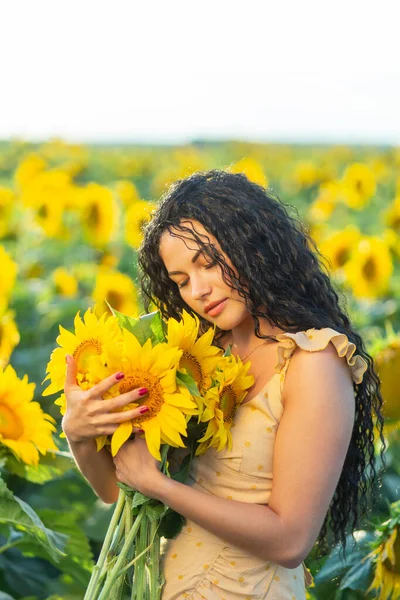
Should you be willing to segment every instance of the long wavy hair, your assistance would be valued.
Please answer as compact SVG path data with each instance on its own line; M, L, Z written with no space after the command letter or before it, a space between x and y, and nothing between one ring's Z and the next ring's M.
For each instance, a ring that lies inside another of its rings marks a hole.
M372 357L366 352L362 338L354 331L345 310L339 305L346 300L335 290L326 265L314 242L307 234L296 211L294 217L289 215L289 206L269 195L263 187L252 182L243 174L233 174L218 169L205 172L199 172L174 183L161 199L152 219L145 229L144 239L139 251L140 280L146 311L153 302L165 318L179 318L183 308L193 314L191 308L182 300L177 284L170 279L159 253L160 238L166 230L184 240L195 240L204 254L219 265L225 283L238 291L253 318L257 337L267 338L260 333L260 317L288 333L330 327L345 335L356 345L357 351L367 362L368 367L360 384L354 384L355 398L355 420L350 443L340 477L316 543L315 556L318 560L329 552L332 541L346 554L346 539L349 528L354 541L354 531L369 510L368 500L375 501L380 477L377 471L374 444L374 424L381 440L381 458L384 465L384 452L386 448L383 432L382 400L379 381ZM183 224L184 220L196 220L217 239L223 252L229 257L238 274L226 263L223 256L209 240ZM217 328L215 339L218 345L224 332ZM199 316L204 332L211 324Z

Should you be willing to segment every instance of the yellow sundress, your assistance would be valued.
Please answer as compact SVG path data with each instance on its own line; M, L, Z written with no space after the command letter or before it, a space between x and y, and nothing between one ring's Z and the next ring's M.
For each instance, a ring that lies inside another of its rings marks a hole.
M354 354L357 347L343 334L329 328L277 335L277 362L274 375L258 394L237 409L232 427L233 447L219 452L214 448L208 449L204 455L195 458L192 463L187 484L198 490L224 498L249 503L268 504L273 482L272 464L275 435L283 412L281 393L290 358L297 347L310 352L323 350L331 341L340 357L346 358L354 383L360 383L368 364L361 356ZM239 548L225 542L190 520L186 520L182 530L173 540L162 540L161 568L166 576L161 600L306 600L306 587L314 581L304 563L293 569L286 568L270 561L266 562Z

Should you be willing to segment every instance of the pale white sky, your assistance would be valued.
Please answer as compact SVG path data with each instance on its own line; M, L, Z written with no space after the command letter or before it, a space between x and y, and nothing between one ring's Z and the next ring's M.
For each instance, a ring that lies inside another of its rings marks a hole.
M115 0L13 0L0 5L0 140L15 136L38 140L58 135L70 141L130 141L181 142L196 138L236 138L271 141L326 141L400 144L400 55L398 18L395 11L397 0L337 0L329 2L318 0L246 0L157 1Z

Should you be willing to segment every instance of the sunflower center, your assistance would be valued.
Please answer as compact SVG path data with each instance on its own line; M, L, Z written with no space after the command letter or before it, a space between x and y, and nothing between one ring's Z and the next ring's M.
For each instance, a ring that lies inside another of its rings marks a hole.
M46 219L48 216L48 208L46 204L42 204L39 208L37 213L40 218Z
M102 354L102 349L101 345L98 340L92 338L82 341L77 347L73 353L73 356L77 363L79 372L83 372L89 370L89 361L93 356Z
M123 306L124 300L122 294L118 293L119 292L112 290L114 291L111 291L107 292L107 300L112 307L119 311L121 311Z
M336 262L339 267L341 267L348 261L350 253L348 248L342 248L337 252L336 257Z
M398 530L395 541L393 545L395 563L393 566L391 562L387 557L383 562L384 566L390 571L399 575L400 571L400 530Z
M362 270L364 275L367 280L374 280L376 276L377 272L376 268L376 264L372 257L370 258L368 258L368 259L364 265Z
M362 180L357 180L355 183L355 187L357 192L361 195L362 195L364 191L363 182Z
M179 369L185 369L188 374L192 377L198 386L199 390L201 389L203 382L203 374L200 363L198 361L193 355L186 351L184 351L179 364Z
M23 423L21 420L7 405L0 403L0 437L17 440L20 438L24 431Z
M138 388L147 388L148 392L144 397L140 397L134 402L140 405L148 406L150 410L146 413L135 420L135 422L143 422L153 418L158 414L164 402L163 395L163 389L158 379L150 373L139 370L134 370L125 376L124 380L119 385L119 392L122 394Z
M100 211L98 205L94 203L90 205L90 206L88 214L88 224L93 226L95 227L99 224L100 220Z
M224 422L232 423L237 409L237 400L236 395L231 385L229 385L224 387L220 395L219 402L219 407L222 411L224 416Z

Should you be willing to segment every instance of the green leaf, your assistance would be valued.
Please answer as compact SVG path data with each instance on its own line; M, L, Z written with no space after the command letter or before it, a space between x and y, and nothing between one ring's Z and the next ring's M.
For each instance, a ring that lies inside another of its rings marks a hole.
M232 353L232 345L228 345L223 355L225 357L227 357L231 355Z
M7 594L4 592L0 591L0 600L16 600L13 597L8 594Z
M373 567L371 560L367 559L363 563L360 559L354 566L349 569L342 579L339 588L341 590L348 589L366 591L371 583Z
M184 517L169 507L162 519L160 525L158 532L160 536L170 539L174 538L181 530L185 521Z
M191 376L186 373L184 373L177 371L176 373L176 377L189 391L193 396L200 396L200 394L197 385L195 381Z
M156 311L150 325L152 331L158 342L166 342L166 325L161 316L160 311ZM154 313L149 313L152 314Z
M186 483L190 469L190 467L193 457L193 453L186 455L183 459L181 463L179 471L175 472L171 477L173 479L181 483Z
M37 466L27 465L18 460L15 456L10 455L7 460L6 465L6 469L10 472L33 483L42 484L62 476L67 471L75 468L75 464L70 453L66 452L58 451L54 453L48 453L41 458L40 462Z
M5 524L26 532L38 541L52 559L58 562L61 556L65 556L63 551L66 541L66 536L51 530L46 527L31 506L13 494L6 486L4 482L0 479L0 523Z
M114 315L117 317L119 325L129 331L135 336L139 343L143 346L148 339L150 339L154 345L165 339L163 328L159 311L155 311L141 316L138 318L130 317L114 309L109 305Z
M132 505L132 509L133 508L144 505L145 504L151 500L150 498L144 495L139 492L136 492L133 497Z

